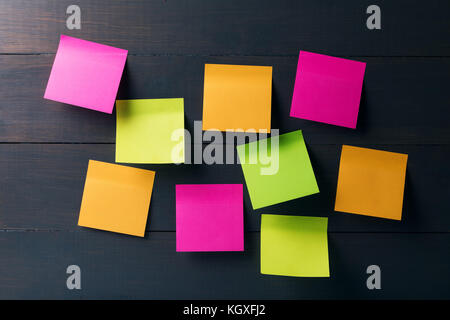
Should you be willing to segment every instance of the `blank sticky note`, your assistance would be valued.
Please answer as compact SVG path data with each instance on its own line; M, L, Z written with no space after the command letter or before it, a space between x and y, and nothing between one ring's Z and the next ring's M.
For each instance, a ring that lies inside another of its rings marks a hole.
M263 214L261 217L261 274L302 277L329 277L329 266L327 232L327 226L328 218Z
M78 224L80 226L127 234L142 237L144 236L152 191L155 176L155 172L131 167L90 160L87 173L81 206Z
M293 95L290 116L355 129L356 127L364 75L366 64L362 62L339 58L304 51L300 51Z
M245 131L250 130L270 132L271 116L272 72L272 67L268 66L221 65L217 64L205 64L204 87L203 114L203 130L236 131Z
M274 138L263 139L246 144L237 146L238 153L253 208L255 209L318 193L319 189L315 177L303 136L302 131L299 130L278 136L278 146L275 145Z
M176 251L243 251L244 247L243 212L243 186L240 184L200 184L196 185L176 185Z
M119 85L125 64L128 51L121 49L75 38L63 35L61 35L59 46L55 58L44 96L44 98L81 107L108 113L112 113Z
M406 170L407 164L407 155L403 154L357 147L343 145L342 149L339 172L335 206L335 210L350 213L397 220L401 221Z
M184 163L184 105L183 98L175 98L173 99L153 99L119 100L116 103L117 122L116 137L116 162L133 163Z

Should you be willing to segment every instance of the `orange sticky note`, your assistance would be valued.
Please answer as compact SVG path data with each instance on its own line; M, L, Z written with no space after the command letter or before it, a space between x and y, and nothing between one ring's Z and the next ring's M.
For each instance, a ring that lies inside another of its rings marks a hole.
M78 224L80 226L144 237L150 201L155 177L155 172L141 169L91 160L90 159L88 167Z
M401 221L407 160L407 155L403 154L357 147L343 145L342 149L339 172L335 206L335 210L344 212L384 218L397 220Z
M272 66L217 65L219 64L205 64L203 114L203 130L236 131L243 131L254 130L257 132L264 130L270 133L271 117L272 71Z

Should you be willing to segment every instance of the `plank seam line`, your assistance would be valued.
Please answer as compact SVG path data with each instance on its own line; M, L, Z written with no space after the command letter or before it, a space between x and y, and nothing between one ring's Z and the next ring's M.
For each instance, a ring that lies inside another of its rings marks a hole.
M128 53L128 56L143 57L279 57L298 58L298 54L233 54L213 54L215 53L207 54L166 54L150 54L132 53ZM450 56L446 55L434 55L430 56L418 55L411 55L407 56L399 55L387 55L383 56L377 55L333 55L337 57L352 58L414 58L432 58L443 59L450 58ZM50 55L54 55L57 53L51 52L23 53L17 52L0 52L0 55L9 56L31 56Z
M328 234L450 234L450 231L389 231L328 231ZM82 230L78 230L56 229L26 229L12 228L10 229L0 229L0 232L7 233L22 233L26 232L35 233L57 233L61 232L68 233L85 233L87 234L92 232ZM173 230L156 230L154 231L145 231L145 234L158 233L177 233ZM245 233L260 233L260 231L251 230L253 231L245 231Z
M0 145L115 145L115 142L0 142ZM449 146L450 143L367 143L366 146L434 146L438 147L445 146ZM339 146L347 143L315 143L307 142L307 145L333 146ZM203 145L209 145L212 143L204 142ZM346 142L349 144L355 144L352 142ZM226 143L222 143L222 145L227 145ZM195 143L191 145L199 145Z

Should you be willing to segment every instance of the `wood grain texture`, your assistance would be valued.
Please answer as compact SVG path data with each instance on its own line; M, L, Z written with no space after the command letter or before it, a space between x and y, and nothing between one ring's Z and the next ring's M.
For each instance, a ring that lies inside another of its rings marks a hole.
M202 119L204 63L217 63L265 65L273 65L272 128L279 128L281 133L302 129L310 143L326 144L448 144L450 140L450 115L447 109L450 102L450 92L447 87L450 80L450 58L359 58L367 64L357 129L350 129L289 117L289 113L298 57L142 57L130 56L128 60L118 95L118 99L160 98L185 97L185 126L192 134L194 122ZM66 142L115 143L115 116L43 99L44 93L54 56L50 55L34 56L0 56L1 71L0 77L0 142Z
M127 49L133 54L279 55L297 55L300 49L322 52L335 55L370 56L449 56L450 21L448 17L450 2L440 0L427 0L426 5L420 0L380 0L375 3L382 8L382 30L371 31L366 28L366 8L374 2L367 0L327 1L255 0L206 1L202 0L130 0L126 1L90 0L79 0L75 3L80 6L82 15L82 30L67 30L65 23L67 18L66 8L75 2L68 0L50 0L44 1L22 0L0 0L0 53L54 53L61 33Z
M345 232L450 232L450 203L444 200L450 193L450 170L447 164L450 153L450 146L387 146L383 145L367 146L385 150L405 153L409 154L402 222L334 212L334 204L341 147L334 145L322 145L308 144L309 152L321 193L257 210L252 209L246 188L244 186L245 228L249 231L258 231L260 227L260 213L267 213L322 216L330 216L329 231ZM81 230L77 225L79 211L87 167L89 159L114 162L115 145L88 145L74 144L54 145L2 144L0 148L0 175L2 179L0 198L2 211L6 213L1 216L0 227L5 230ZM136 165L139 167L156 171L156 179L150 207L147 230L158 231L175 231L175 184L208 183L245 183L240 165L204 165Z
M250 0L116 0L0 0L0 299L24 298L29 299L61 298L74 299L374 299L450 299L449 254L450 250L450 170L447 162L450 157L450 90L449 1L380 0L375 3L382 8L382 30L368 31L365 25L369 0L332 1ZM254 211L244 189L245 225L245 252L238 253L179 254L175 252L175 183L245 183L240 165L138 165L157 172L145 239L78 227L77 223L88 159L114 162L115 116L70 106L42 99L61 33L130 50L118 95L118 99L185 97L185 126L192 133L194 120L201 120L204 63L273 65L272 127L287 132L302 128L321 193ZM291 118L289 112L299 50L307 50L367 62L357 129L353 130ZM402 222L333 212L341 144L348 144L409 154ZM330 279L264 276L259 273L260 213L329 216ZM82 269L82 291L66 290L66 267L77 263ZM382 290L369 291L366 287L366 268L373 263L382 268ZM66 7L78 3L82 13L82 30L66 30Z
M450 294L448 266L450 262L450 234L340 234L330 233L328 237L330 257L330 278L300 278L260 275L259 232L245 235L245 252L225 253L175 253L175 233L150 233L143 239L93 230L84 232L0 232L0 241L3 253L8 259L0 259L0 272L2 283L0 299L22 298L45 299L53 298L78 299L233 299L431 299L450 299ZM379 265L382 273L382 290L366 290L366 268L373 264ZM69 290L65 289L67 265L78 264L81 269L81 290Z

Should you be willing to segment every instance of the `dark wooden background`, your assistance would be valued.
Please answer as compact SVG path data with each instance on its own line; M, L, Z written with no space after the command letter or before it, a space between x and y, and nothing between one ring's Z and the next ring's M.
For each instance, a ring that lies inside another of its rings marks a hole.
M429 299L450 298L450 143L450 44L450 1L370 0L226 0L109 1L105 0L0 0L0 298L64 298L255 299ZM88 159L114 162L115 116L44 100L43 95L61 33L127 49L129 54L118 97L122 99L185 97L186 128L193 130L193 120L201 120L204 63L273 65L273 86L272 127L286 132L302 128L321 192L320 194L253 211L245 190L245 253L175 253L175 183L245 183L240 165L207 166L203 165L139 165L157 172L145 239L77 227L77 222ZM299 49L306 50L367 62L358 126L353 130L288 117ZM342 143L409 154L402 222L333 212L340 150ZM297 278L260 275L259 234L260 213L329 216L330 278ZM366 8L371 4L380 5L382 13L382 30L369 31L366 27ZM72 264L80 265L82 273L82 291L66 289L66 267ZM81 6L82 30L66 30L66 9L71 3ZM382 273L382 290L366 289L366 267L372 264L380 265Z

